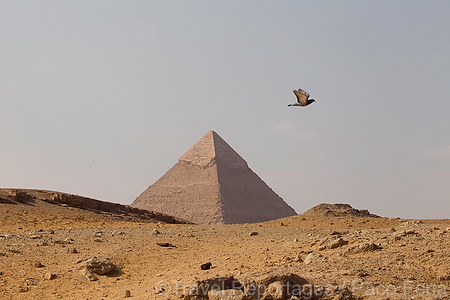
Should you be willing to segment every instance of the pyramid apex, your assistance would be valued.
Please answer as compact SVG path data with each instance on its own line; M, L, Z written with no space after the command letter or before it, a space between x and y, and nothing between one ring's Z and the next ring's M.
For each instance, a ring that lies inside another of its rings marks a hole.
M220 163L229 168L236 169L247 169L248 167L246 161L214 131L210 130L196 143L186 152L179 158L179 160L187 163L197 165L205 168L215 162Z

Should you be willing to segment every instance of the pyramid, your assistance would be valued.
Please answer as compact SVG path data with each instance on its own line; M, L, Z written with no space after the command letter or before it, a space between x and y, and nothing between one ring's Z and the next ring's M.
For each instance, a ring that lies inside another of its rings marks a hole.
M228 224L261 222L296 215L295 210L288 205L248 167L247 162L235 151L214 131L209 131L199 141L180 157L177 163L165 174L135 199L130 206L160 212L184 219L199 224L212 224L219 223Z

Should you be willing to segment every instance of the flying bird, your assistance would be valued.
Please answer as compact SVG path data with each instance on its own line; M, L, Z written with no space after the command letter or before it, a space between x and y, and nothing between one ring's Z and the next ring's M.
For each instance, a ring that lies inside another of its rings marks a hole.
M303 90L299 88L298 90L294 90L293 93L296 95L297 99L297 103L289 104L287 105L290 106L306 106L316 101L313 99L309 99L310 94Z

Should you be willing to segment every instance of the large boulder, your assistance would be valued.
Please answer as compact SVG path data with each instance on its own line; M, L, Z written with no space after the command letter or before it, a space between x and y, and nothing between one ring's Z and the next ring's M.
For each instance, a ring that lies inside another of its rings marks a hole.
M250 299L276 299L281 300L288 299L292 296L298 296L302 292L303 286L308 284L308 281L304 278L291 272L280 270L273 270L275 271L270 271L260 274L250 274L241 280L244 287L245 293Z
M107 258L95 257L91 257L93 258L88 259L83 262L82 267L83 267L93 273L101 275L107 274L112 272L118 270L117 266L110 260Z
M210 290L208 293L208 299L211 300L246 300L247 298L243 292L242 290L236 289L229 289L225 290Z
M232 276L227 276L225 277L216 277L196 282L192 287L188 295L188 299L199 299L209 297L209 292L212 291L216 292L222 290L242 290L242 284Z

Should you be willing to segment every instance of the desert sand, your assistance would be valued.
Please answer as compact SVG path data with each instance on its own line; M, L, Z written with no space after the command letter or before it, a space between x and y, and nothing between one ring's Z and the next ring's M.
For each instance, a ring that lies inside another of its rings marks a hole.
M375 216L366 211L352 208L348 205L321 204L299 215L262 223L226 225L171 224L152 217L76 207L43 198L47 194L26 190L18 197L19 190L0 188L0 299L262 299L450 299L450 220L408 220L397 218L392 219ZM258 293L252 293L252 286L259 286ZM208 292L213 287L222 290Z

